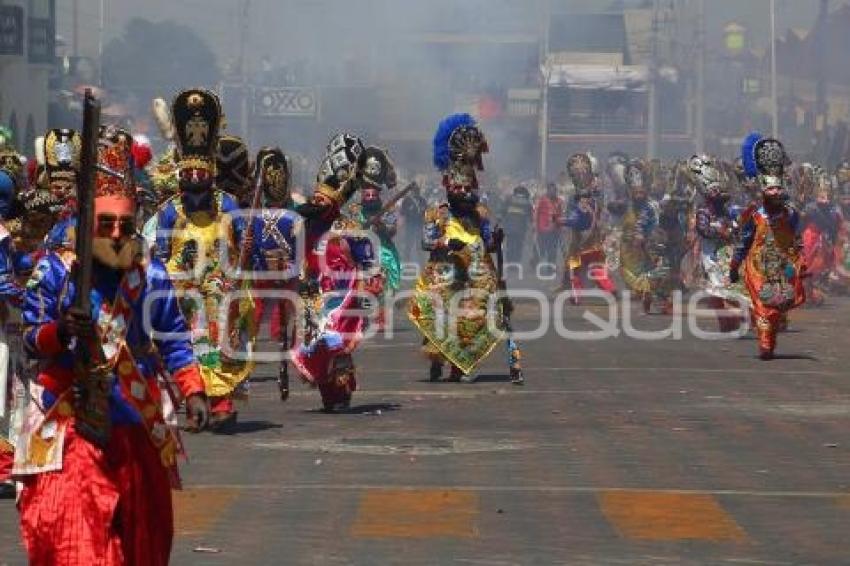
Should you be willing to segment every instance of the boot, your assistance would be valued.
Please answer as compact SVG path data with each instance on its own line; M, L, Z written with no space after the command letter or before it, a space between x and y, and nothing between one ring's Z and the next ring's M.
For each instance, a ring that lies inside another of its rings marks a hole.
M510 370L511 383L516 386L523 386L525 383L524 376L521 368L517 367L512 367Z
M432 361L430 368L429 375L430 382L439 382L442 377L442 363L436 361Z
M287 400L289 396L290 392L289 385L288 364L283 361L279 369L278 383L280 398L282 402Z
M4 482L0 482L0 499L14 499L16 496L16 491L15 484L9 480Z
M652 302L652 297L649 293L643 294L642 303L643 311L644 315L649 315L651 312Z

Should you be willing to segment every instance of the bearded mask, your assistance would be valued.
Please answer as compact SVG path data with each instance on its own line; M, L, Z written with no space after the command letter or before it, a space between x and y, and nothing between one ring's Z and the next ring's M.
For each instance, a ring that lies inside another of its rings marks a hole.
M466 186L450 186L447 190L447 199L452 209L461 212L470 212L474 210L479 201L478 193L472 187Z
M105 267L116 270L128 270L142 253L140 241L136 237L135 215L136 209L134 200L123 196L103 196L95 199L94 212L95 221L93 239L93 256L96 261Z
M382 204L379 190L372 187L365 187L362 192L361 204L364 211L371 212L379 210Z
M762 192L764 204L766 208L773 210L777 210L785 205L787 201L787 195L782 186L778 184L774 185L770 185L765 187Z

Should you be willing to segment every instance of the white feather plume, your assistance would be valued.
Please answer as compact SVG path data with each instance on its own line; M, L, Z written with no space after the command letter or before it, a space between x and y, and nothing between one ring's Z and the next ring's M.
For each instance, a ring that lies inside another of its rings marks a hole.
M39 166L45 166L46 161L45 152L45 140L44 135L36 138L34 142L34 146L36 161Z
M155 98L152 102L152 109L153 115L162 136L166 140L173 141L175 136L175 130L172 117L168 103L162 98Z

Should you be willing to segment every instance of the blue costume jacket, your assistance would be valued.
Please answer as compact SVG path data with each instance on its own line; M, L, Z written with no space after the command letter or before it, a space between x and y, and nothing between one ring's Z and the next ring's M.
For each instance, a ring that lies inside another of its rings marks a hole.
M187 326L180 311L171 281L162 263L154 260L137 271L130 271L125 286L121 285L122 272L101 268L95 270L95 279L91 293L92 314L96 323L100 322L106 305L112 305L120 292L129 297L127 290L143 286L136 299L130 301L132 313L127 322L126 341L135 359L141 374L148 380L154 380L162 363L186 396L204 391L188 339ZM73 381L73 352L59 339L58 320L72 304L75 292L67 261L54 252L50 252L39 262L27 287L23 311L25 345L31 356L43 359L38 382L45 387L42 401L48 409ZM141 422L140 414L123 398L117 378L113 375L113 383L110 401L110 411L113 424L136 424Z
M251 252L251 266L254 271L265 272L271 270L268 261L272 255L280 259L283 265L280 271L287 271L285 279L291 279L299 276L300 269L295 260L303 258L303 250L299 258L297 245L304 244L296 240L296 231L301 218L298 214L293 211L285 209L264 209L252 219L253 248Z

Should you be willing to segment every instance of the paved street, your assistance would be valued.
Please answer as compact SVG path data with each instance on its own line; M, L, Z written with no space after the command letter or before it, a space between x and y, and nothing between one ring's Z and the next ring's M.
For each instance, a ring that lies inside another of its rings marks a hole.
M583 564L847 564L850 558L847 534L850 523L850 363L849 300L834 300L823 309L795 311L790 331L780 337L778 361L759 362L752 338L723 342L699 341L686 333L682 340L645 342L623 336L598 342L565 341L551 329L543 339L525 343L526 387L511 387L500 355L492 355L475 384L427 383L427 365L418 354L418 334L398 315L400 327L393 338L371 340L357 354L361 386L350 414L328 415L318 412L319 394L297 383L292 399L279 403L269 367L253 382L251 402L241 405L239 432L229 436L205 435L187 438L191 461L183 467L186 490L176 495L177 530L173 564L446 565ZM0 564L23 564L12 503L0 501ZM520 328L533 325L540 316L534 306L522 304L516 313ZM665 316L634 317L636 327L659 330L672 319ZM580 319L582 310L568 307L564 319L568 328L592 328ZM600 317L605 309L590 307Z

